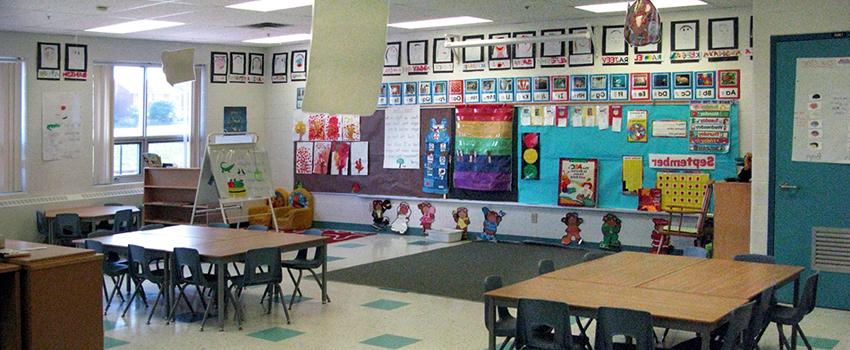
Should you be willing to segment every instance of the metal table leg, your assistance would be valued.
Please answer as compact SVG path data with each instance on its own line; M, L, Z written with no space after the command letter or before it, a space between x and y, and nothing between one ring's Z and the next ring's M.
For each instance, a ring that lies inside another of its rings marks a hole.
M327 281L326 277L327 273L327 258L328 254L327 243L325 243L324 246L322 260L322 304L325 304L327 299L328 299L327 294Z
M53 219L51 218L45 218L46 223L48 232L46 239L48 244L54 244L54 230Z
M226 263L220 260L215 263L216 268L217 284L218 319L220 331L224 331L224 320L226 316L225 311L225 279Z
M485 322L487 326L488 332L488 350L496 350L496 337L494 331L496 312L495 300L491 297L485 295Z
M168 315L172 307L172 296L173 286L171 283L173 276L174 272L172 268L171 254L166 253L164 257L164 280L163 284L164 292L164 296L166 308L166 319L170 315Z
M711 338L711 330L708 328L704 328L699 332L701 340L701 350L710 350Z

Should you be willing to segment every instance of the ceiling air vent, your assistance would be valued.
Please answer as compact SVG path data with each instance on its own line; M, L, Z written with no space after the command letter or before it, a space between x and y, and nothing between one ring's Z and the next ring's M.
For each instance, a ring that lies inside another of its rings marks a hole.
M835 272L850 272L850 229L846 228L835 228L813 227L812 232L812 268L816 270Z
M241 28L258 29L274 29L288 27L291 25L281 23L267 22L263 22L259 23L251 24L240 26Z

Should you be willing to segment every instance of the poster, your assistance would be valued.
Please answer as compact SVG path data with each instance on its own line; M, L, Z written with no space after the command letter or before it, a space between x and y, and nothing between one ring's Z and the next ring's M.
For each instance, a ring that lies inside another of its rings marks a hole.
M635 142L646 143L648 139L647 128L647 124L648 112L645 110L630 110L627 115L627 125L628 137L627 135L628 142Z
M725 153L729 151L730 146L731 118L730 120L731 104L727 103L692 103L690 108L691 112L689 136L690 149L692 152L705 153Z
M388 107L385 114L385 131L383 167L386 169L419 169L420 127L420 109L419 105Z
M521 179L526 180L540 180L540 133L522 133L522 154Z
M247 132L247 107L241 106L242 107L226 106L225 105L223 115L224 119L223 124L224 128L224 132Z
M295 150L295 174L313 174L313 142L297 142Z
M332 175L349 175L349 164L351 149L351 144L348 142L340 142L334 141L332 144L332 151L330 173Z
M628 194L637 194L638 190L643 187L643 156L628 155L623 157L622 164L622 192Z
M558 188L558 205L565 206L595 207L597 200L597 185L598 163L596 159L583 159L561 158L560 162Z
M796 68L796 85L794 107L794 123L792 147L792 161L809 162L850 164L850 73L850 57L840 57L836 58L798 58Z
M358 176L365 176L369 174L369 143L364 141L365 142L352 142L351 145L351 170L350 168L351 175Z
M444 194L448 193L448 175L449 157L451 154L449 143L450 139L447 128L448 119L442 119L431 118L429 122L430 129L425 138L425 151L423 171L423 184L422 191L426 193L437 194Z
M325 175L329 172L331 149L331 142L325 141L320 142L315 142L313 148L314 146L313 165L313 174Z
M76 93L47 92L43 94L42 105L42 159L46 161L78 158L81 154L82 143L81 134L80 95Z

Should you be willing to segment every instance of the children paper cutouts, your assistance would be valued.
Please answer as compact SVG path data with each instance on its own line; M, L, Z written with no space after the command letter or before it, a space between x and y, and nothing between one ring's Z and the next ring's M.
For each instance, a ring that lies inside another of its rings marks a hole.
M404 235L408 229L408 224L411 213L410 209L409 204L405 202L401 202L398 207L398 210L395 218L390 228L391 231Z
M670 236L661 234L659 231L663 230L664 227L670 224L670 223L667 219L659 218L652 219L654 225L654 229L651 234L652 243L651 244L651 249L650 253L657 254L669 254L673 247L670 243Z
M574 240L578 246L583 242L580 232L582 230L578 227L583 223L583 219L580 218L576 212L571 212L566 214L560 221L566 225L565 234L566 235L562 236L561 243L565 245L570 245Z
M470 223L470 219L468 213L468 209L464 207L460 207L456 209L452 212L453 219L456 223L456 229L461 230L465 236L468 232L468 228Z
M621 228L621 221L616 215L609 213L602 218L603 223L601 229L603 236L603 241L599 243L599 248L604 250L621 251L621 243L619 240L619 235Z
M387 199L383 200L372 200L372 208L373 228L380 231L386 230L389 223L389 219L387 216L387 211L392 208L390 200Z
M418 204L418 207L422 215L420 222L424 233L427 235L427 231L432 229L431 228L432 223L435 221L435 216L436 208L434 208L430 202L423 202Z
M479 239L487 241L497 242L495 236L499 225L506 213L502 211L497 212L490 209L486 207L482 207L482 211L484 215L483 232L479 235Z

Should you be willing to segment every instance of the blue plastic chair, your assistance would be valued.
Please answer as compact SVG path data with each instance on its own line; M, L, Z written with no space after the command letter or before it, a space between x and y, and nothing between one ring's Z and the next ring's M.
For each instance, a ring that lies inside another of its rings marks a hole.
M703 258L707 258L707 251L705 248L699 247L685 247L683 250L683 256L690 257Z
M538 275L541 275L555 271L554 261L547 259L543 259L538 261Z
M207 224L208 227L221 228L230 228L232 227L228 224L224 223L211 223Z
M62 214L58 214L53 221L54 229L53 231L59 243L66 246L73 246L73 240L85 238L82 234L81 220L78 214L72 213L64 213Z
M37 231L41 237L41 242L48 242L48 237L50 233L46 218L45 212L41 211L36 211L36 217Z
M240 300L243 290L250 286L257 286L262 285L266 286L266 292L271 292L271 296L268 299L268 304L266 313L270 315L273 299L278 299L284 311L288 325L290 322L290 316L287 309L280 285L283 279L280 252L279 248L262 248L247 251L245 256L244 275L231 277L232 287L236 289L236 301Z
M111 203L104 203L104 206L123 206L125 205L121 203L117 203L113 202Z
M751 262L756 263L771 264L775 264L775 259L773 256L757 254L741 254L743 255L738 255L734 257L734 261Z
M103 254L104 258L102 262L102 270L104 275L109 277L113 283L111 294L107 292L107 288L104 277L102 280L102 284L106 306L104 310L104 315L106 315L113 299L116 293L121 297L122 304L125 300L123 294L120 290L123 281L128 272L128 267L125 262L111 261L102 243L95 240L86 240L84 243L85 248L92 250L96 253Z
M594 260L608 256L609 254L603 252L597 251L591 251L583 255L583 262L593 261Z
M132 304L133 301L137 295L142 298L147 308L147 302L145 293L143 287L143 283L147 281L156 285L159 290L155 300L154 305L146 322L150 325L150 321L158 305L159 300L163 297L165 289L163 287L165 279L164 269L158 268L158 263L161 259L151 254L143 247L136 245L128 245L128 270L131 280L135 283L136 287L121 316L124 317ZM150 267L153 263L157 268L153 269Z
M574 337L571 333L569 318L569 308L567 304L543 300L525 299L520 299L518 303L518 312L516 324L516 338L515 345L517 349L532 349L563 350L584 349L589 341L580 337Z
M200 256L198 250L191 248L174 248L175 272L175 283L181 291L181 295L188 305L188 301L183 292L187 286L193 285L197 288L211 289L214 292L208 301L204 301L204 293L199 291L198 294L205 308L201 326L201 331L203 331L211 306L217 300L218 294L218 283L217 276L212 274L204 273L201 265ZM237 324L240 330L242 329L241 324L242 315L229 288L225 288L225 303L232 302L237 313L236 318ZM170 313L169 320L174 320L176 307L177 303L175 302ZM222 311L222 306L218 305L220 318ZM224 273L222 270L215 273Z
M813 349L805 334L800 326L800 322L804 319L804 317L813 311L816 305L817 292L819 276L819 272L815 272L806 279L804 288L794 306L772 305L769 311L769 318L771 322L776 323L779 334L780 348L791 349L796 349L797 342L796 335L799 333L808 350ZM782 328L784 324L792 327L792 335L790 345L787 339Z
M314 270L322 266L322 259L326 254L327 246L320 246L315 248L314 254L312 258L308 258L308 253L309 249L302 249L298 251L295 259L282 261L282 267L287 269L289 275L295 286L295 289L292 294L289 305L289 309L291 310L296 295L303 296L299 286L305 270L310 272L321 289L325 289ZM322 302L331 302L330 297L326 294L326 299ZM292 271L293 270L298 271L298 275L297 280Z
M504 349L510 340L516 336L516 319L510 312L507 307L501 306L496 308L496 320L494 326L493 332L496 337L506 337L500 347L500 350ZM484 291L487 292L503 287L503 283L500 276L491 275L486 278L484 282ZM485 299L485 311L489 308L492 301L488 299ZM485 327L489 328L486 323L486 314L485 317Z
M150 230L161 229L165 227L165 225L161 224L149 224L143 226L138 230L142 231L146 231Z
M263 225L251 225L246 228L247 230L258 231L268 231L269 229L267 226Z
M727 350L750 349L745 347L749 342L746 335L749 334L748 327L751 323L754 307L757 302L753 301L739 307L732 311L729 317L729 322L724 326L725 330L724 334L716 339L712 339L711 349ZM701 338L697 337L677 344L669 349L672 350L683 350L700 349Z
M600 307L597 312L597 322L595 340L595 348L598 350L630 349L641 350L655 350L654 333L652 325L652 316L647 312L618 308ZM628 339L634 340L634 344L628 343L615 343L612 338L616 336L624 336Z
M133 221L133 211L129 209L119 211L114 215L113 224L113 233L124 233L133 231L135 229L135 225Z

